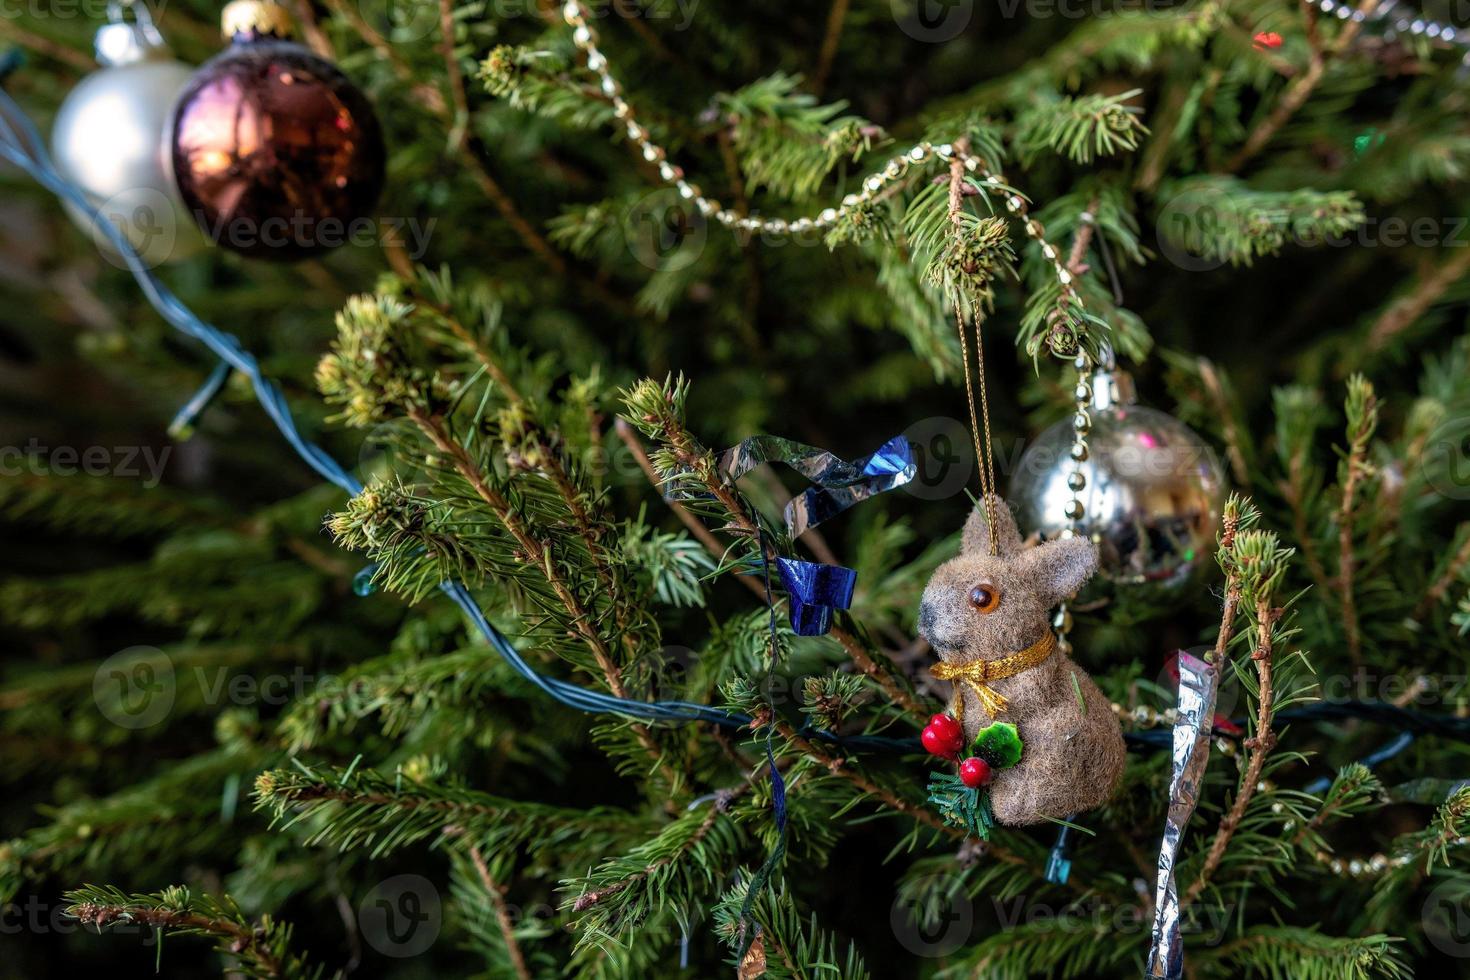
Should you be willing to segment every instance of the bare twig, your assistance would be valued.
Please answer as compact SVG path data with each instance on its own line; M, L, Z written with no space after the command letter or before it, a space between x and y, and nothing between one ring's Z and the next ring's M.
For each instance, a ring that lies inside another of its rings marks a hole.
M1461 573L1470 562L1470 535L1465 541L1449 563L1442 574L1429 589L1414 610L1413 618L1418 621L1428 614L1432 608L1442 600L1459 577Z
M518 980L531 980L531 975L518 942L515 937L514 926L505 901L505 890L494 880L478 846L471 844L468 850L469 856L490 898L494 911L498 927L502 935L511 964Z
M1250 483L1250 472L1245 460L1240 432L1225 396L1224 388L1212 361L1202 357L1197 360L1197 366L1201 380L1220 420L1232 473L1238 487L1248 487Z
M5 37L21 46L63 63L81 72L92 72L97 66L93 58L82 52L19 26L15 23L14 18L0 18L0 37Z
M1086 255L1096 230L1096 214L1101 202L1098 197L1093 197L1087 205L1084 213L1087 217L1080 222L1067 263L1067 269L1075 277L1080 276L1084 270Z
M453 0L439 0L439 23L441 34L441 49L454 112L452 119L449 146L450 150L458 152L465 140L469 122L469 110L467 93L462 70L455 52L455 32Z
M851 0L833 0L829 13L824 38L820 51L817 65L812 75L811 88L814 93L819 94L823 91L833 65Z
M1420 275L1409 292L1395 300L1382 312L1368 332L1364 353L1372 354L1382 350L1396 337L1419 319L1448 289L1470 273L1470 248L1459 248L1445 261Z
M1278 491L1288 504L1292 517L1293 531L1301 553L1311 576L1318 585L1327 588L1331 586L1332 580L1320 558L1308 521L1302 489L1302 482L1305 472L1305 463L1300 453L1295 453L1288 462L1287 476L1277 483Z

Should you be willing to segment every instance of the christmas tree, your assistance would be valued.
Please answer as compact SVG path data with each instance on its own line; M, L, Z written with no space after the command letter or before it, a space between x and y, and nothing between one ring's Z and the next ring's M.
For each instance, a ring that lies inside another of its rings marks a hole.
M1369 977L1464 970L1470 787L1465 669L1470 615L1470 367L1465 34L1433 0L912 2L302 0L283 3L306 50L281 85L337 76L366 95L337 116L369 186L375 114L387 158L377 207L266 262L216 227L171 226L134 270L60 203L22 114L49 132L85 77L123 113L171 108L92 60L99 25L137 19L137 4L13 6L0 20L2 162L0 576L1 974L19 976L968 977L1180 975L1192 976ZM1077 664L1063 709L1118 719L1130 751L1104 805L1017 825L999 792L1061 730L991 727L963 752L965 704L1001 721L1025 707L1007 672L954 666L927 582L960 552L967 518L997 561L1037 554L1039 533L1094 539L1102 573L1059 609L1030 587L986 580L954 600L966 617L1022 605L1049 624L1018 666ZM1189 479L1109 510L1105 425L1139 430L1199 436ZM151 12L178 59L194 67L221 51L219 4L179 0ZM1059 421L1061 497L1042 496L1022 453ZM261 179L340 205L351 183L302 179L284 153ZM128 147L114 149L56 161L109 176ZM988 488L1020 516L1018 539L1000 548L1001 519ZM1206 500L1187 526L1164 518Z

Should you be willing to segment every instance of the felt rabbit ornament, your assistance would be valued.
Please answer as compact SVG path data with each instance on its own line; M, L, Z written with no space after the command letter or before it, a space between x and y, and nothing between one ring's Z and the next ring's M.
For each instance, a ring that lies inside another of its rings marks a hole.
M1006 502L992 493L976 508L965 524L961 554L937 569L923 592L918 627L942 661L933 667L934 677L954 682L951 716L935 716L923 740L931 752L959 760L962 746L972 746L974 756L963 761L959 774L966 787L985 786L994 821L1009 826L1065 819L1105 803L1115 790L1124 767L1125 748L1120 727L1108 701L1090 677L1060 650L1050 624L1050 608L1073 597L1096 569L1095 545L1084 537L1070 537L1025 548Z

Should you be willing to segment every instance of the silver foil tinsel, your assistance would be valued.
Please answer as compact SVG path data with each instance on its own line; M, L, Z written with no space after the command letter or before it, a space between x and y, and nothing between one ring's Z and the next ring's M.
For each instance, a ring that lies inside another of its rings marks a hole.
M1218 678L1215 666L1182 651L1178 659L1180 677L1177 720L1173 731L1170 803L1159 853L1151 950L1146 977L1177 980L1183 976L1183 950L1180 906L1175 877L1175 865L1184 831L1198 804L1203 777L1208 760Z

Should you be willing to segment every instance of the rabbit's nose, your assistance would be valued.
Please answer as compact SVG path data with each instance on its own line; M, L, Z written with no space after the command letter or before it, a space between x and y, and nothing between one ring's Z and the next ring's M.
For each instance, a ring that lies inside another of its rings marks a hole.
M921 601L918 619L918 632L927 638L931 637L935 626L935 612L928 599Z

